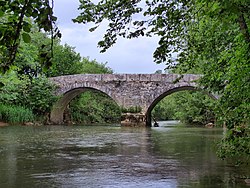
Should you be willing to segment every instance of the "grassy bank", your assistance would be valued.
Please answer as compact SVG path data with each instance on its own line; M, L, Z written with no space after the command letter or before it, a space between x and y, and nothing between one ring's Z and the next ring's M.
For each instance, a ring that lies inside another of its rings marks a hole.
M21 106L17 106L11 105L0 104L0 121L7 122L11 124L19 123L30 122L34 121L35 119L35 115L31 112L33 111L29 109Z

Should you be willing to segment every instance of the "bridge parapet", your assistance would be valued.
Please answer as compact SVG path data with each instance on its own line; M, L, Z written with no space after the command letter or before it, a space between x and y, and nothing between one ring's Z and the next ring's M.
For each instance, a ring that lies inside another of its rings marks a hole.
M120 82L142 82L140 83L147 82L161 82L166 84L185 83L189 83L193 82L197 80L201 77L201 75L185 74L186 75L172 74L80 74L76 75L71 75L55 77L50 78L50 80L56 84L60 89L62 91L57 94L63 94L67 88L71 89L79 86L81 87L85 87L84 83L93 83L89 85L100 85L105 84L108 82L110 83L115 82L113 83Z

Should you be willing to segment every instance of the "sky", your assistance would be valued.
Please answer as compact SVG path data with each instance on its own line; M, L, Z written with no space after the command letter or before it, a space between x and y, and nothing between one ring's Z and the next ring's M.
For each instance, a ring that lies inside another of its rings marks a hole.
M147 38L125 39L120 38L115 45L110 48L104 53L100 53L101 49L97 47L97 43L101 40L106 29L105 24L104 24L94 32L89 32L89 26L82 24L73 23L72 19L77 17L79 14L78 6L79 8L79 0L54 0L54 13L57 18L57 24L62 34L61 40L62 44L66 43L75 48L76 52L80 53L82 57L89 57L91 60L96 59L98 62L103 63L107 62L107 66L111 68L116 73L131 73L129 74L138 73L154 73L158 70L164 70L165 66L164 64L157 64L153 62L153 53L157 46L158 41L156 37L154 38Z

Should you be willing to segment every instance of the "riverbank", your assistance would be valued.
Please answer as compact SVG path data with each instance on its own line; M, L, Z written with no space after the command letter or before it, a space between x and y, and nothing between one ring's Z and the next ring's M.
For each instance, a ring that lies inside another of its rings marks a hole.
M10 126L9 125L9 124L4 122L0 122L0 127Z
M22 123L21 125L26 126L40 126L45 125L40 122L24 122L26 123ZM4 127L9 126L12 124L0 121L0 127Z

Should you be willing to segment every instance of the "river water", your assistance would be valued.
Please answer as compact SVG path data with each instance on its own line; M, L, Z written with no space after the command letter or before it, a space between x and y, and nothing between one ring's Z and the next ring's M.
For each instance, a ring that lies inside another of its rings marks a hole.
M176 122L160 122L160 127L146 128L135 128L121 127L116 125L108 126L48 126L32 127L12 126L0 128L0 188L19 187L27 188L30 187L57 187L72 188L76 187L99 188L149 188L202 187L220 188L239 187L249 187L244 183L244 179L234 178L242 176L249 176L249 169L234 167L217 158L215 152L216 141L220 139L224 131L219 128L208 129L202 128L191 128L176 125Z

